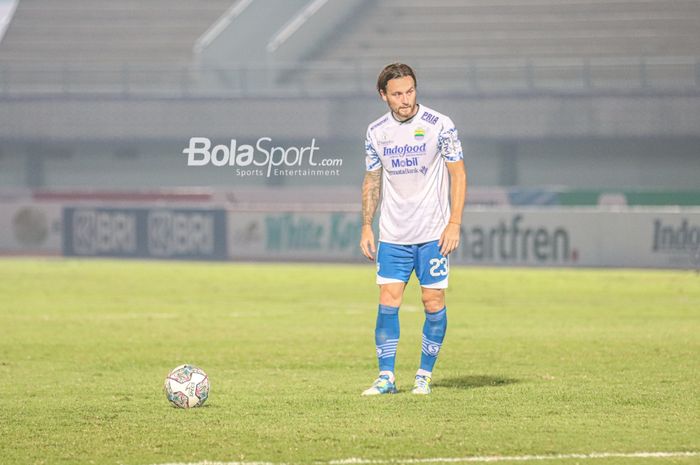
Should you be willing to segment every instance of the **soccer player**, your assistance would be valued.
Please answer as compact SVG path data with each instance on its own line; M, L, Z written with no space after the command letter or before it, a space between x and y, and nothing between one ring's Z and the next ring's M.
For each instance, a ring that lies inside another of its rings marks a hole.
M420 363L412 394L430 394L433 368L444 339L447 325L445 293L448 284L449 264L448 255L459 246L461 224L466 192L466 174L461 146L456 128L449 117L416 102L416 75L407 64L396 63L386 66L379 75L376 89L391 111L369 124L365 140L366 168L362 196L363 221L360 246L363 254L370 260L376 260L376 281L380 289L378 312L375 331L376 352L379 364L379 376L363 395L397 393L394 367L400 331L398 314L406 284L414 270L420 283L425 315ZM376 248L372 224L376 209L380 202L379 242Z

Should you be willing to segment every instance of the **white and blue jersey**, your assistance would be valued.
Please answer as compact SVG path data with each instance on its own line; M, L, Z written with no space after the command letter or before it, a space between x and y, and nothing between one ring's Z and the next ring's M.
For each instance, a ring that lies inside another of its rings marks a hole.
M451 119L445 115L420 104L417 114L408 121L400 122L389 112L369 125L366 136L365 146L367 171L374 171L382 168L382 180L379 231L379 241L405 245L426 243L438 239L449 221L450 214L449 199L449 177L445 163L463 161L463 154L457 131Z

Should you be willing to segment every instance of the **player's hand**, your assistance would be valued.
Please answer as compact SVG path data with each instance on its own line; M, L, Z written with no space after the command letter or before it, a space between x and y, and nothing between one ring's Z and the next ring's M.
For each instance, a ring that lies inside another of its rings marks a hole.
M459 244L460 240L460 225L455 223L448 223L443 232L439 240L438 245L440 249L440 253L444 256L446 256L457 248Z
M362 228L361 233L360 248L364 256L368 258L369 260L374 261L374 256L376 251L375 246L374 234L371 225L363 225Z

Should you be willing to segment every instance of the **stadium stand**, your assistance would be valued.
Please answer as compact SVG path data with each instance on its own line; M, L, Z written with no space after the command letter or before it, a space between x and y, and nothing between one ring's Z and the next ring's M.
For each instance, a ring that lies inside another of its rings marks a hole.
M424 80L446 89L461 81L491 85L531 85L533 81L541 85L589 86L591 80L608 85L619 83L647 84L645 80L674 85L695 85L698 78L697 58L700 47L700 2L682 0L671 3L653 0L437 0L429 3L416 0L377 0L372 7L361 10L352 27L345 27L313 60L320 63L332 61L350 63L357 68L376 68L380 64L398 60L409 61L419 67ZM308 87L316 87L335 74L333 69L311 69L306 76Z
M232 4L232 0L122 0L118 1L104 0L21 0L0 49L0 61L16 61L40 63L131 63L146 62L185 64L191 61L193 42Z
M376 8L365 12L359 27L349 30L345 38L327 51L327 56L350 59L359 55L382 58L397 55L428 60L456 60L480 57L570 57L694 55L698 52L700 28L700 1L673 1L671 9L666 2L643 0L440 0L428 3L414 0L384 0L376 3Z
M232 0L122 0L118 1L102 0L21 0L0 47L0 74L3 78L5 88L23 92L54 92L64 90L91 91L111 90L115 88L137 90L145 86L151 89L181 88L184 75L183 70L191 64L193 43L232 4Z
M700 131L700 0L683 0L357 0L331 1L281 0L22 0L0 48L0 183L9 186L172 186L229 185L232 177L227 170L184 170L182 151L190 137L205 135L217 144L233 140L254 141L263 135L284 146L306 144L314 137L326 153L347 159L341 179L318 179L313 182L352 186L362 181L356 158L358 143L371 120L386 109L372 88L381 65L400 59L417 67L421 96L427 104L443 110L457 122L478 184L505 186L561 186L584 189L608 188L697 190L697 149ZM309 181L301 178L258 179L252 177L235 180L237 184L301 185ZM318 27L350 4L354 5L333 29Z
M6 90L37 91L91 91L117 88L125 93L149 88L158 91L191 92L191 81L205 82L215 92L239 91L248 74L257 75L260 66L290 67L264 89L270 93L299 89L326 93L329 80L337 87L361 89L381 65L394 60L411 61L434 90L446 92L548 88L583 89L606 87L640 88L646 86L697 87L700 83L700 2L692 0L661 1L648 0L436 0L429 3L415 0L365 0L360 8L354 8L331 34L309 35L302 47L309 52L293 64L280 60L289 44L265 55L264 48L270 37L250 36L245 48L228 42L217 57L197 71L204 79L193 78L193 49L199 37L230 7L238 2L231 0L125 0L121 1L95 0L22 0L0 46L0 78ZM257 0L249 4L268 8L270 0ZM285 8L297 10L304 2L284 3ZM231 23L230 28L250 29L251 24ZM254 58L235 50L256 50ZM340 9L330 1L320 9ZM303 24L302 31L313 29L313 25ZM229 41L230 36L223 34L221 41ZM258 79L257 86L269 81Z

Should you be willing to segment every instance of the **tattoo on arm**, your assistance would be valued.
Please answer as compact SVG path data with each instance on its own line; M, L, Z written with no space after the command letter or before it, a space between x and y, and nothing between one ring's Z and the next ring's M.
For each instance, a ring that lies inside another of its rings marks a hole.
M371 225L379 202L380 194L381 178L382 168L374 171L368 171L365 176L362 189L362 205L363 225Z

